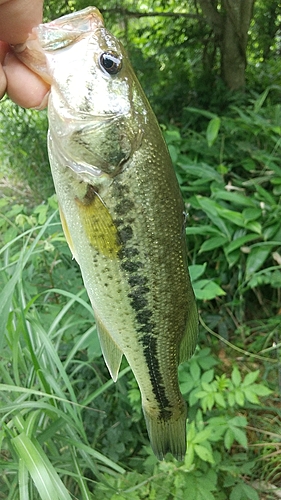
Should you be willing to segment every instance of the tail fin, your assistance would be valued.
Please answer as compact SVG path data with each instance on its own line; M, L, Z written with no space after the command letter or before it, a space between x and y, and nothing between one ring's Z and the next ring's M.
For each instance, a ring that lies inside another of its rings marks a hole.
M152 449L154 453L159 460L163 460L167 452L169 452L179 461L183 461L186 453L186 411L181 411L181 413L176 415L172 414L169 418L162 418L158 415L154 416L150 414L143 408L148 433Z

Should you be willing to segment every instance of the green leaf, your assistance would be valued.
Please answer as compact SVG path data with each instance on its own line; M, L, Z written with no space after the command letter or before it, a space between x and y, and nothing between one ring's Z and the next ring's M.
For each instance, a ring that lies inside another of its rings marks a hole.
M32 478L40 496L41 500L71 500L71 497L48 458L38 443L35 446L34 442L29 439L23 431L22 433L11 440L20 458L24 463Z
M208 280L200 280L194 282L193 285L194 292L197 299L204 300L211 300L218 296L225 295L226 293L222 290L220 286L213 282Z
M226 449L229 450L231 447L234 441L234 435L232 429L227 429L227 430L224 437L224 444Z
M215 191L214 192L214 199L217 200L225 200L238 205L249 207L256 207L256 203L249 197L243 194L238 193L233 191L228 191L219 189Z
M232 407L235 405L235 396L233 392L229 392L227 396L229 406Z
M200 248L199 253L199 254L204 252L205 251L209 251L219 247L223 247L229 240L224 236L215 236L217 237L213 237L205 241Z
M196 280L205 272L206 266L208 264L204 263L203 265L192 265L188 267L191 280L191 282L195 281Z
M201 382L207 383L211 383L214 378L214 371L213 369L209 369L203 373L201 378Z
M224 408L226 408L226 403L222 394L220 393L215 393L215 400L218 405Z
M221 235L220 231L217 229L211 226L205 225L203 225L198 227L196 226L188 227L187 226L185 230L187 235L193 235L197 234L202 235L210 235L214 234Z
M245 377L242 385L245 387L250 385L254 383L258 377L259 375L259 370L255 370L255 371L248 373Z
M247 425L247 419L243 416L236 416L228 420L229 425L233 426L244 427Z
M204 442L208 440L210 437L212 433L211 425L203 430L197 433L193 441L194 444L199 444Z
M247 208L243 210L242 214L246 223L249 221L252 221L257 219L261 217L262 213L261 209L257 208Z
M217 116L214 116L210 121L207 128L206 135L208 146L211 147L217 138L221 123L221 119Z
M259 400L256 394L252 390L250 386L249 388L245 389L244 392L245 397L250 403L255 404L260 404Z
M244 393L242 392L243 391L237 388L235 391L235 399L236 403L240 406L243 406L245 401Z
M241 485L242 492L243 490L244 497L245 499L245 495L249 500L259 500L260 498L258 493L254 488L247 484L243 483Z
M237 442L243 447L246 449L248 444L247 441L247 437L245 431L237 427L233 426L231 429L234 437Z
M214 463L214 459L212 454L210 450L209 450L205 447L201 445L195 444L194 446L194 450L201 460L206 461L204 462Z
M249 242L257 239L258 237L256 233L251 233L244 236L239 237L232 241L229 245L224 248L225 253L228 254L234 251Z
M200 379L201 371L200 367L197 362L194 361L190 363L190 373L194 381L198 381L199 383Z
M252 392L253 392L259 396L268 396L268 395L272 394L273 391L272 391L267 387L262 384L253 384L250 388Z
M239 387L241 383L241 376L240 372L236 366L232 369L231 379L235 387Z
M251 248L250 253L247 258L246 265L246 279L249 279L254 273L260 269L268 257L272 249L272 245L262 244L258 246Z

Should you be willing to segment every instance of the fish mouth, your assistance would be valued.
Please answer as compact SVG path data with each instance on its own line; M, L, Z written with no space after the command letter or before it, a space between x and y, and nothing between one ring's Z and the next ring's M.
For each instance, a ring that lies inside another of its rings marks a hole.
M95 32L97 29L104 28L104 20L99 10L93 7L89 7L79 12L69 14L49 23L39 24L37 27L33 28L26 41L23 43L11 46L18 58L28 67L37 74L50 85L52 83L52 79L49 73L48 62L46 53L50 53L67 47L73 44L90 33Z

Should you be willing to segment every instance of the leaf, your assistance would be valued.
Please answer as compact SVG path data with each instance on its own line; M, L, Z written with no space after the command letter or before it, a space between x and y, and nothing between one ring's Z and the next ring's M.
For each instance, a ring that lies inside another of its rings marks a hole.
M240 406L243 406L244 404L245 399L244 394L241 389L236 389L235 394L235 399L236 403Z
M243 416L236 416L228 420L229 425L233 426L244 427L247 425L247 419Z
M244 390L244 394L246 398L250 403L255 404L260 404L259 400L255 393L250 389L252 388L248 388Z
M223 233L230 241L231 235L231 231L230 229L222 219L219 215L218 212L220 208L220 206L212 200L209 199L204 197L197 196L196 199L199 205L213 223L216 226L220 229L221 233Z
M200 248L199 253L199 254L205 251L209 251L219 247L222 247L229 241L227 237L223 236L216 236L205 241Z
M254 383L258 377L260 372L259 370L255 370L255 371L248 373L245 377L242 385L245 387L250 385Z
M240 205L248 207L256 207L256 204L252 199L245 195L236 192L223 190L219 189L214 192L214 199L217 200L225 200L230 202L234 204Z
M71 497L48 458L38 443L35 447L34 442L29 439L23 431L22 433L11 440L19 456L24 463L30 474L39 493L41 500L71 500Z
M259 270L266 260L270 253L272 249L272 245L262 244L258 246L251 248L250 253L247 258L246 265L246 279L249 279L255 272Z
M245 431L237 427L233 426L231 429L234 437L237 442L242 446L245 448L247 448L248 443L247 442L247 437Z
M198 432L193 440L194 445L195 444L198 444L208 440L210 437L212 433L212 431L211 426L209 426L200 432Z
M267 387L262 384L253 384L250 389L252 389L250 390L256 394L256 395L261 396L267 396L273 393L271 392L274 392Z
M217 138L221 123L221 119L217 116L213 117L208 124L206 135L208 146L211 147Z
M226 449L229 450L231 447L234 441L234 435L232 431L232 429L227 429L227 430L224 437L224 444Z
M188 267L191 280L191 282L195 281L198 278L205 272L206 266L208 264L204 263L203 265L192 265Z
M190 363L190 372L192 377L194 381L198 381L200 380L201 370L197 362L194 361Z
M195 453L199 456L199 458L205 462L214 463L214 459L212 454L210 450L209 450L205 447L201 445L196 444L194 445L194 449Z
M258 493L254 488L247 484L243 483L241 484L241 488L244 494L250 500L259 500L259 498L260 498ZM245 496L244 497L245 499Z
M239 387L241 383L241 376L240 372L236 366L232 369L231 379L235 387Z
M246 223L249 221L253 221L261 217L262 213L261 209L257 208L247 208L243 210L242 214L244 219Z
M233 392L229 392L227 397L229 406L232 407L235 405L235 396Z
M258 237L256 233L251 233L244 236L239 237L232 241L229 245L224 248L225 253L228 254L239 248L249 242L257 239Z
M226 403L224 399L222 394L220 393L215 393L215 400L218 405L224 408L226 408Z
M204 235L210 235L214 234L221 235L220 231L217 229L211 226L205 225L201 225L203 226L195 227L186 227L186 229L185 230L187 235L193 235L197 234Z
M209 369L203 373L201 378L201 382L207 383L211 383L214 378L214 369Z
M194 282L193 285L194 292L197 299L202 300L211 300L218 296L225 295L226 293L222 290L220 286L213 282L208 280L200 280Z

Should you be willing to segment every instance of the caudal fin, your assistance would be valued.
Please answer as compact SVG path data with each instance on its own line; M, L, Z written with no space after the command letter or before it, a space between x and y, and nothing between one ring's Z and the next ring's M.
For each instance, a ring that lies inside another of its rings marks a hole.
M186 412L184 411L175 417L173 415L169 418L152 417L143 407L146 424L151 445L153 452L159 460L163 460L167 452L170 453L179 461L183 461L186 453Z

